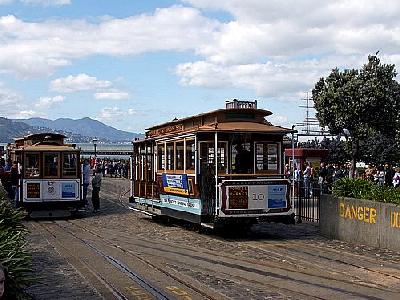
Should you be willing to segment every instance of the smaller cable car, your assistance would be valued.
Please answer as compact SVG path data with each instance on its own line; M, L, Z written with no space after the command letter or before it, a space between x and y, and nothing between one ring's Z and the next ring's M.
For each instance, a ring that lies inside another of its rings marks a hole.
M9 145L7 149L7 155L13 162L17 162L20 175L18 190L17 206L24 207L31 216L49 216L66 216L84 206L81 189L82 187L80 160L80 149L76 149L75 145L67 144L64 143L65 136L61 134L49 133L42 133L38 134L32 134L15 140L15 143Z

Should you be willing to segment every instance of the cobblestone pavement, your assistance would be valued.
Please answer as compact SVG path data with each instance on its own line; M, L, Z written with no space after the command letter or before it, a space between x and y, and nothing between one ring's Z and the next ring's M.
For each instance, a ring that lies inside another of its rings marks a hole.
M209 232L201 232L190 224L179 222L166 224L155 222L150 218L128 209L126 201L129 182L122 179L105 179L101 193L102 208L99 214L88 213L77 219L44 221L30 221L26 224L32 233L30 237L36 271L44 279L30 289L31 294L38 299L200 299L400 299L400 253L325 239L319 235L317 226L305 223L293 225L273 224L261 224L254 226L248 234L240 236L221 237Z

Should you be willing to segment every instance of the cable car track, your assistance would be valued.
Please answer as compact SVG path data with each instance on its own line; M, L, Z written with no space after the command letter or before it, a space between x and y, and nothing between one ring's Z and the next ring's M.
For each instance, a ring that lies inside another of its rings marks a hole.
M255 245L250 245L239 241L246 247L259 251L270 253L272 258L275 258L277 262L281 262L284 258L285 263L293 265L296 270L282 265L279 266L280 269L306 275L313 276L310 272L304 271L300 271L312 267L315 269L317 266L310 261L305 261L303 257L299 254L305 254L313 257L322 259L366 271L395 279L400 280L400 277L366 267L348 263L339 259L330 258L326 256L322 256L293 248L288 245L289 249L286 249L279 245L268 245L274 248L278 248L277 250L271 249L267 249L262 243L258 243ZM343 275L350 277L349 279L335 278L321 274L317 276L322 279L333 280L344 283L350 284L356 281L362 286L371 287L371 283L365 282L360 277L341 271ZM233 256L227 255L226 254L222 255L212 250L205 250L214 256L224 258L231 258L246 263L254 263L255 260L251 258L247 259L239 258L233 254ZM162 240L158 240L157 243L169 246L179 247L186 250L193 251L193 249L179 245L169 243ZM374 288L385 290L389 287L374 282ZM256 262L260 265L264 265L270 267L277 267L276 265L259 261ZM85 231L92 232L88 229L75 223L71 223L74 225ZM291 251L295 252L295 253L282 256L282 250ZM137 238L134 240L139 241L148 242L148 240L141 238ZM119 233L117 236L127 238L127 236L124 236ZM298 263L303 261L307 266L305 266ZM319 267L320 271L326 270L322 267ZM98 237L105 239L103 236L98 235ZM340 272L335 271L335 275ZM283 259L277 257L279 256Z
M361 286L372 288L378 290L387 291L387 287L380 285L371 286L366 282L361 281L360 278L353 276L355 275L345 274L353 278L353 280L348 279L336 278L326 276L320 273L317 278L328 280L333 280L345 284L353 284L356 282ZM79 225L74 222L69 221L67 222L77 227L82 230L90 233L104 240L111 244L115 247L120 249L125 252L127 252L144 262L156 268L156 266L147 260L142 257L143 256L139 257L130 251L129 250L125 250L114 242L103 236L90 230L86 227ZM218 257L229 259L234 259L238 262L242 262L248 264L254 264L254 260L250 259L241 259L237 257L224 256L213 252L212 255ZM297 290L293 290L287 287L278 287L282 291L286 291L293 294L294 293L300 294L307 297L312 297L317 299L320 297L306 293L300 292ZM299 274L303 274L309 276L317 276L310 273L281 266L278 268L291 272L295 272ZM340 288L329 287L331 290L342 293L347 293L355 295L360 297L365 295L358 293L344 290ZM234 276L237 278L249 282L260 285L261 284L265 285L265 282L254 280L237 275ZM253 270L255 273L260 272L255 269L244 267L243 269L250 272ZM267 264L259 262L259 266L264 266L276 268L276 266L271 266ZM170 243L166 243L162 240L161 244L172 246ZM141 240L148 243L148 240L140 239L135 238L137 241ZM319 284L315 284L315 286L320 287L324 287L324 285ZM277 274L268 274L273 277L276 276L281 277ZM186 248L175 244L174 247ZM257 247L249 247L254 249L261 250ZM277 286L269 285L273 288L277 289ZM378 299L380 298L369 297L372 299ZM169 252L165 248L163 251ZM194 249L187 249L192 251ZM209 252L211 250L206 250ZM237 267L239 267L239 263ZM312 283L308 283L312 285Z
M55 225L79 241L99 256L103 258L114 267L127 276L139 286L157 299L163 300L168 299L179 299L174 297L169 293L165 293L162 289L152 283L132 270L125 264L115 257L108 254L92 243L80 237L70 230L68 227L61 224L57 221L53 221L49 224ZM212 299L210 300L219 299L211 296L200 289L186 282L180 278L168 272L145 259L123 248L91 230L89 230L68 220L63 220L67 223L75 226L94 236L99 238L110 246L121 251L126 254L133 257L143 263L176 281L199 294L205 299ZM105 285L107 285L109 288L118 299L130 299L125 294L113 286L96 272ZM49 233L55 237L52 231L43 224L41 224L37 221L34 222L38 224ZM189 297L183 297L182 299L192 299Z

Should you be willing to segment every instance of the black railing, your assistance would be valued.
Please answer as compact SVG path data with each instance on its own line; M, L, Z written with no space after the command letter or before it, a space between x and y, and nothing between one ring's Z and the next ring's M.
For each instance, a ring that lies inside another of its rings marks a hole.
M325 183L320 185L317 181L312 180L308 182L307 181L295 182L294 187L291 192L294 200L295 213L298 223L305 221L319 223L320 219L320 199L322 194L330 193L331 191L330 185Z

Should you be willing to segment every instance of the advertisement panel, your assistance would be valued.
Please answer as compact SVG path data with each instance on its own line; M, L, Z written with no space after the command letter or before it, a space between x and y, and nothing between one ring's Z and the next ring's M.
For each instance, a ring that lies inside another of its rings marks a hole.
M74 182L63 182L61 183L62 189L61 188L62 193L62 198L76 198L76 183Z
M246 183L242 182L227 182L223 184L226 186L225 193L226 204L224 207L229 210L263 210L277 208L287 208L287 195L288 191L287 184L276 184L279 182L263 182L251 181Z
M285 185L269 185L268 188L268 208L286 208L287 206L287 198L286 200L287 186Z
M163 187L165 192L180 195L188 196L189 194L188 182L188 178L186 174L163 174L162 177Z
M162 207L173 209L175 210L182 211L198 215L201 215L201 201L198 199L186 198L178 196L172 195L160 195L161 201L162 201L161 206Z
M26 184L26 198L33 199L39 199L41 198L40 187L40 183L38 182L30 182Z

